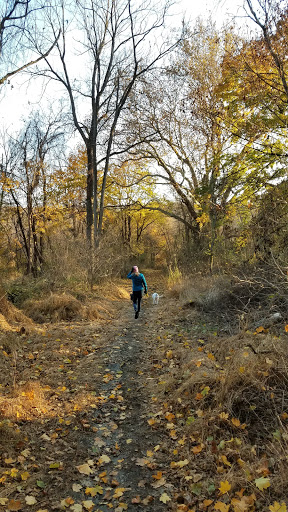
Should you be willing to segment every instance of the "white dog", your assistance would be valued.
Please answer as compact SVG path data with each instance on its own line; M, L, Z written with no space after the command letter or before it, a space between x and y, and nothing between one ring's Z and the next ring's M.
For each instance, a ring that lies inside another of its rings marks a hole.
M155 292L156 293L153 293L151 297L152 297L152 299L153 305L157 305L159 302L160 295L159 294Z

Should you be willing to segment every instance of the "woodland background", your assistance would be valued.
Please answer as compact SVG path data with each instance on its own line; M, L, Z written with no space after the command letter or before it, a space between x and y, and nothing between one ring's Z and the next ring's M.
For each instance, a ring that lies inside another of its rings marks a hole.
M0 269L2 283L39 283L43 286L91 287L105 277L125 274L131 263L137 261L141 267L163 267L172 274L211 273L259 272L262 284L267 279L273 288L278 280L287 282L287 83L288 15L285 2L246 0L243 7L243 21L248 18L254 22L252 31L230 23L218 30L211 19L197 20L193 25L183 22L182 26L171 29L168 3L144 3L137 6L129 2L102 2L85 7L81 2L70 2L64 7L56 2L47 7L31 0L3 2L1 25L1 97L5 102L5 93L19 73L25 73L31 87L43 87L43 97L53 82L55 88L55 101L33 109L29 116L19 121L19 132L2 132L0 192ZM12 290L10 296L14 301L18 292Z
M0 508L35 512L99 510L146 510L248 512L287 512L288 392L287 310L288 198L287 164L288 150L288 10L286 0L245 0L235 19L219 28L211 17L190 22L171 16L171 1L93 0L51 0L7 0L0 3L0 90L2 126L0 152ZM162 296L156 309L147 299L137 324L129 300L127 273L135 263L145 272L150 293L157 291ZM9 101L13 87L29 97L31 112L9 126Z

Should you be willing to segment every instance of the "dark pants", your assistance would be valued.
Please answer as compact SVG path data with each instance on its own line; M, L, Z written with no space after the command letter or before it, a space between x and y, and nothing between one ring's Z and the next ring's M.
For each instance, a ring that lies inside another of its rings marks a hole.
M138 312L140 312L140 307L142 296L142 290L138 291L133 291L133 305L136 312L137 305L138 307Z

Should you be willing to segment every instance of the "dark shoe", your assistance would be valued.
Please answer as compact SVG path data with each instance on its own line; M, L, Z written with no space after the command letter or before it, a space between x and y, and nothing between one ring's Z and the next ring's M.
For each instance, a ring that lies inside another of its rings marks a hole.
M135 314L135 319L137 319L139 315L139 311L136 311Z

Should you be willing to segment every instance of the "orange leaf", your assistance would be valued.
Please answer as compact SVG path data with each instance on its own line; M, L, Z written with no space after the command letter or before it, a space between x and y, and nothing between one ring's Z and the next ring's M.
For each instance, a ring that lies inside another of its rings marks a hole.
M207 356L209 359L214 360L215 360L215 356L211 353L208 353Z
M285 327L285 331L288 332L288 324L286 324Z
M196 454L200 453L202 450L204 445L203 444L199 444L201 445L195 446L193 447L192 450L193 453Z
M241 424L240 420L236 418L232 418L231 421L234 426L239 427L241 426Z
M162 477L162 471L157 471L157 473L153 475L152 474L152 478L157 479L155 480L160 480Z
M22 509L22 506L21 501L18 500L16 501L12 499L8 502L7 506L9 511L17 511Z

